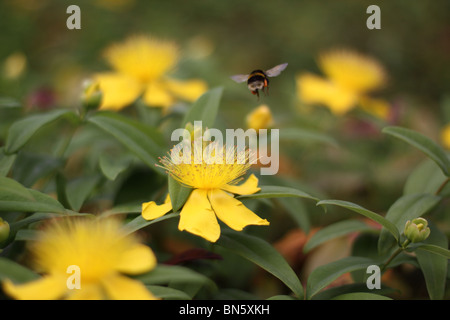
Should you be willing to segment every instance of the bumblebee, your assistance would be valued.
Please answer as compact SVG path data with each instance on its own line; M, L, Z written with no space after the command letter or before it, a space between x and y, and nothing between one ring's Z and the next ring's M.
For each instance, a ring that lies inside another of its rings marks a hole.
M259 69L253 71L249 74L246 75L242 74L231 76L231 79L238 83L243 83L241 82L247 81L247 85L249 90L255 95L259 96L259 90L261 90L266 94L268 94L269 84L269 77L276 77L287 67L288 63L283 63L265 71Z

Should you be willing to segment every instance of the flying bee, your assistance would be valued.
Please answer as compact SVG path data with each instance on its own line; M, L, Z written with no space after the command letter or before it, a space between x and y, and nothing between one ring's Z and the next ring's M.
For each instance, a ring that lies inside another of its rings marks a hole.
M255 95L259 96L259 90L261 90L266 94L268 94L269 84L269 77L276 77L287 67L288 63L283 63L265 71L259 69L253 71L249 74L246 75L242 74L231 76L231 79L238 83L243 83L241 82L247 81L247 85L249 90Z

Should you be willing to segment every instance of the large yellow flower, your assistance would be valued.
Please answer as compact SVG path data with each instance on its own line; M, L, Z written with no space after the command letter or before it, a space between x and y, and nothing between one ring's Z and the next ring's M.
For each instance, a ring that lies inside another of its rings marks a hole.
M387 117L389 109L388 103L380 99L374 100L367 95L373 91L382 87L386 81L386 75L382 66L375 60L369 57L347 50L341 50L339 51L331 51L320 55L318 62L320 68L326 76L325 78L309 73L299 74L296 79L299 98L304 102L310 104L322 104L328 107L335 114L341 115L351 110L359 103L363 109L383 118Z
M113 44L105 50L105 58L115 71L101 73L94 75L94 80L98 81L103 94L103 99L100 109L120 110L130 104L142 95L142 98L147 105L166 108L172 105L179 99L190 101L194 101L208 89L204 81L198 79L180 80L170 78L166 75L174 69L179 59L179 51L175 43L144 36L133 36L121 43Z
M66 219L56 220L43 230L40 236L36 241L31 243L30 248L35 269L44 274L42 278L28 283L17 285L6 279L3 284L4 291L13 298L26 300L45 299L120 299L156 299L142 283L125 276L124 274L134 275L149 271L156 266L156 259L151 249L137 241L135 236L122 234L120 222L111 218L105 219ZM77 270L79 278L75 278Z
M216 148L206 149L202 156L195 150L186 158L181 150L172 151L171 157L165 157L161 159L161 166L175 179L184 185L194 188L180 212L180 219L178 227L180 231L184 230L202 237L211 242L217 241L221 232L217 218L233 229L239 231L249 225L270 225L267 220L261 218L247 208L231 194L246 195L255 193L259 191L258 180L253 174L241 185L235 185L251 166L249 160L249 151L238 151L234 148L223 147L219 152ZM142 203L142 216L147 220L152 220L162 216L172 209L172 204L168 195L163 205L157 205L154 201ZM182 158L192 160L182 162ZM213 142L210 146L215 146Z

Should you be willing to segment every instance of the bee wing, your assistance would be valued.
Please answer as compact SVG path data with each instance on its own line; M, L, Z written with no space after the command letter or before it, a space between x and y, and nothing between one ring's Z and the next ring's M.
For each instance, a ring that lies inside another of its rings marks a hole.
M249 75L239 74L238 75L234 75L230 77L233 80L238 83L240 83L244 82L248 80Z
M266 71L265 72L267 76L272 77L278 76L283 70L287 67L288 63L282 63L284 64L280 64Z

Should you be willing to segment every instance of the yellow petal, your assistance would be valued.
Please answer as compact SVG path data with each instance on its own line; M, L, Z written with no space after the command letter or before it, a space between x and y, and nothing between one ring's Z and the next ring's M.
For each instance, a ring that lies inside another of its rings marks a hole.
M197 100L203 93L207 91L208 88L205 82L202 80L197 79L183 80L167 79L166 81L167 89L175 95L180 98L191 102Z
M156 107L161 107L166 108L170 106L175 102L173 96L168 90L167 86L161 82L153 81L149 83L144 93L143 98L144 102L149 106Z
M258 186L258 178L253 174L251 174L249 178L242 184L238 186L234 185L226 185L223 187L221 189L231 193L242 195L246 195L253 194L261 190Z
M142 204L142 215L144 219L148 220L152 220L160 217L172 210L172 206L171 204L169 195L168 194L163 205L158 205L153 201L147 202Z
M442 129L441 134L441 140L443 145L446 149L450 149L450 124L448 124Z
M247 115L246 119L247 127L255 130L266 129L270 127L273 123L273 119L272 114L268 106L266 105L261 105L255 109L250 113Z
M55 276L45 276L37 280L22 284L15 285L8 279L4 280L3 287L4 291L10 296L16 299L21 300L52 300L61 298L68 289L67 286L65 277Z
M146 272L152 270L156 265L156 258L154 254L151 249L147 246L142 244L136 244L130 249L125 252L122 256L116 267L118 271L128 274L138 274Z
M135 78L117 73L101 73L94 76L94 80L98 81L100 89L102 92L102 101L100 109L104 109L119 110L127 106L136 100L142 91L142 86Z
M382 99L375 99L363 97L360 101L361 108L370 113L382 119L387 120L389 116L389 114L390 106L388 102Z
M106 291L107 295L110 299L119 300L154 300L158 299L149 291L142 282L120 275L115 275L103 279L102 284Z
M208 196L214 211L219 219L225 223L231 228L237 231L240 231L248 225L269 225L269 223L266 219L262 219L246 207L238 200L221 190L217 189L213 189L209 191Z
M68 290L69 296L65 299L70 300L101 300L105 299L104 293L101 287L97 283L93 284L89 284L83 283L80 289L72 289Z
M340 115L345 113L354 107L358 97L357 94L320 77L307 73L306 74L302 74L297 77L297 89L300 100L308 104L322 104L328 107L334 113Z
M319 64L324 73L328 76L329 79L338 85L360 94L380 87L385 81L385 71L379 62L369 56L365 56L359 53L348 50L334 50L321 55L319 59Z
M189 232L202 237L211 242L217 241L220 236L220 227L211 206L207 196L207 190L203 189L193 189L180 214L179 229L181 231L185 230Z

